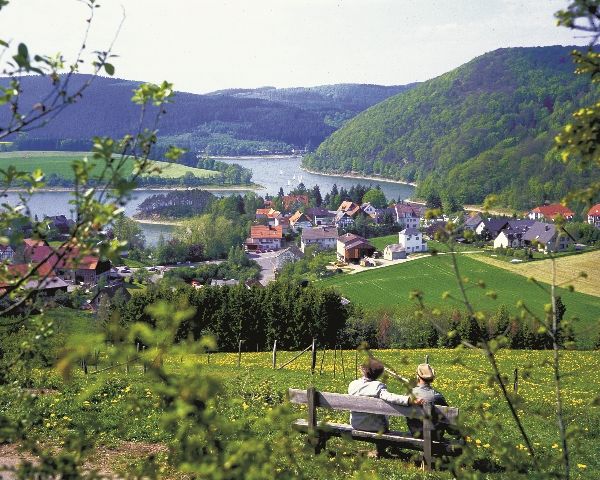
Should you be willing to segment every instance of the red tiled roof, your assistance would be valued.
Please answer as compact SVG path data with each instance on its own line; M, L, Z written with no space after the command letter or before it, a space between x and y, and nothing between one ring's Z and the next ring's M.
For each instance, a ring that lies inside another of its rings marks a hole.
M560 204L552 204L548 205L539 206L533 209L532 212L539 213L545 217L551 218L560 214L564 217L569 217L574 215L574 212L569 209L569 208L564 206Z
M291 206L295 203L301 203L305 205L308 205L309 201L309 199L307 195L285 195L282 199L283 204L285 209L288 210L290 206Z
M588 216L600 216L600 203L591 207L591 208L588 213Z
M98 257L91 255L85 255L80 257L79 250L75 248L66 252L62 249L55 250L51 247L45 245L41 245L26 250L25 256L30 262L37 263L43 262L53 268L74 268L82 270L96 270L99 261Z
M20 264L12 264L7 266L7 278L8 282L0 282L0 287L6 287L10 285L19 278L24 276L29 273L34 266L29 264L22 263ZM33 279L47 276L48 278L56 276L52 268L48 263L44 263L39 266L37 270L35 275L32 277Z
M253 239L262 238L277 238L281 239L283 236L283 231L281 226L274 226L276 227L258 225L251 227L250 237Z

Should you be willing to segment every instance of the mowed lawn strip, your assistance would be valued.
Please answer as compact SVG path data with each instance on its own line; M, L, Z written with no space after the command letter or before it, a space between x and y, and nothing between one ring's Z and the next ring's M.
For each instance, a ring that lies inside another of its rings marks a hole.
M91 154L83 152L60 152L21 151L17 152L6 152L0 153L0 169L4 169L13 164L18 170L30 172L39 167L47 177L52 174L68 179L73 178L73 172L70 164L77 158L81 159L87 156L89 161L93 162ZM214 176L219 172L209 170L205 170L174 163L156 161L156 164L161 167L162 172L158 174L152 174L164 178L177 178L182 176L189 172L197 177L206 178ZM133 171L134 164L133 160L128 160L126 167L129 174ZM100 174L100 165L95 169L94 173Z
M556 259L557 284L571 284L577 291L595 296L600 297L600 250L561 257ZM480 261L526 277L532 277L542 282L551 283L552 279L552 261L549 259L516 264L481 255L472 257ZM579 276L580 272L585 272L588 276L585 278Z
M344 297L368 309L409 306L414 305L409 299L410 291L419 290L423 292L426 304L431 307L462 308L461 304L452 300L442 300L443 292L449 291L453 297L459 298L459 290L453 269L450 255L438 255L351 275L338 275L322 281L322 285L336 287ZM523 276L474 260L475 256L467 255L458 255L461 276L470 278L473 285L479 280L485 282L486 288L473 287L469 289L469 296L476 309L494 313L502 303L514 312L518 314L517 301L521 299L538 315L543 315L544 305L550 302L550 295ZM600 298L559 288L558 292L567 308L566 314L569 318L575 316L581 319L573 325L577 333L585 327L594 326L593 338L588 335L590 343L594 340L597 322L600 317ZM489 289L497 292L497 300L485 295Z

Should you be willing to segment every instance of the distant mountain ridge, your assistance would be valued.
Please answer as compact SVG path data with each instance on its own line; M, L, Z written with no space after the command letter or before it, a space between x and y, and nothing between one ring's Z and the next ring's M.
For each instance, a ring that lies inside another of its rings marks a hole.
M278 88L267 86L254 89L237 89L221 90L209 93L209 95L220 95L233 96L237 98L254 98L272 101L295 106L307 110L320 112L339 113L340 108L344 110L348 118L392 96L410 89L417 85L417 83L404 85L386 86L370 84L355 84L348 83L344 84L325 85L308 87Z
M313 154L304 158L304 165L309 169L333 173L352 172L418 182L417 194L422 197L439 196L451 203L480 203L488 194L497 193L505 205L521 208L550 199L559 199L570 189L585 181L580 174L561 164L551 149L553 137L577 107L591 103L599 97L587 78L575 75L570 53L574 47L541 47L500 49L483 55L449 72L384 101L360 113L324 141Z
M361 110L407 87L386 87L353 85L293 89L293 94L284 89L268 89L268 95L261 89L238 89L203 95L178 92L172 105L167 106L167 113L160 122L159 133L161 144L175 143L196 152L228 155L285 152L314 148L346 120ZM79 102L66 109L52 123L16 138L20 149L84 149L93 135L106 135L117 137L135 129L139 116L139 108L130 102L132 91L140 82L98 76ZM22 78L22 105L33 105L49 91L50 83L48 79L33 76ZM90 77L78 73L72 79L70 88L75 89ZM328 87L331 94L313 92L325 92ZM361 99L352 102L352 96Z

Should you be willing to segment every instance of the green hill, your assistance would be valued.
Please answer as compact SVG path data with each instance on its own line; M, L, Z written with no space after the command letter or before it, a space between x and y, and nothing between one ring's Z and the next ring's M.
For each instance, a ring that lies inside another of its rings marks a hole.
M458 68L379 103L358 115L324 141L314 154L305 158L304 165L310 169L339 173L353 172L418 182L417 196L426 197L434 192L443 197L453 197L461 203L479 203L490 193L500 194L503 204L523 209L546 199L557 199L586 180L557 161L556 153L551 151L552 139L577 106L590 103L598 96L590 91L588 78L576 76L569 54L573 47L546 47L501 49L481 56Z
M448 300L442 300L442 294L448 290L454 298L461 298L450 255L439 255L350 275L337 275L322 281L322 285L336 287L344 297L368 309L406 307L410 308L417 305L409 299L411 291L418 290L424 292L424 299L427 306L443 308L460 308L461 304ZM544 305L549 303L549 296L525 277L478 261L465 254L459 256L459 265L462 275L468 277L473 282L484 281L488 289L497 292L497 299L492 299L484 289L469 289L469 296L475 308L490 313L495 312L500 305L504 304L515 314L519 313L516 303L522 299L538 315L543 316ZM600 299L583 293L569 291L561 288L559 294L567 308L566 316L570 318L576 316L579 320L573 324L576 332L582 332L581 343L589 347L597 337L597 323L600 318Z

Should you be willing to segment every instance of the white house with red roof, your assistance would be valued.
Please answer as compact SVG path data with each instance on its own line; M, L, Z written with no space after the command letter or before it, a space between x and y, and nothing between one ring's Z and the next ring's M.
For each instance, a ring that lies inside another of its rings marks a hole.
M536 207L530 211L527 215L529 219L533 220L542 221L553 221L556 217L560 215L567 220L572 220L575 214L572 210L565 206L560 204L550 204Z
M588 212L588 223L593 225L597 228L600 228L600 203L591 207L591 208Z
M270 226L256 225L251 227L250 237L245 241L246 248L250 251L256 251L277 250L281 248L282 244L283 232L281 226Z

